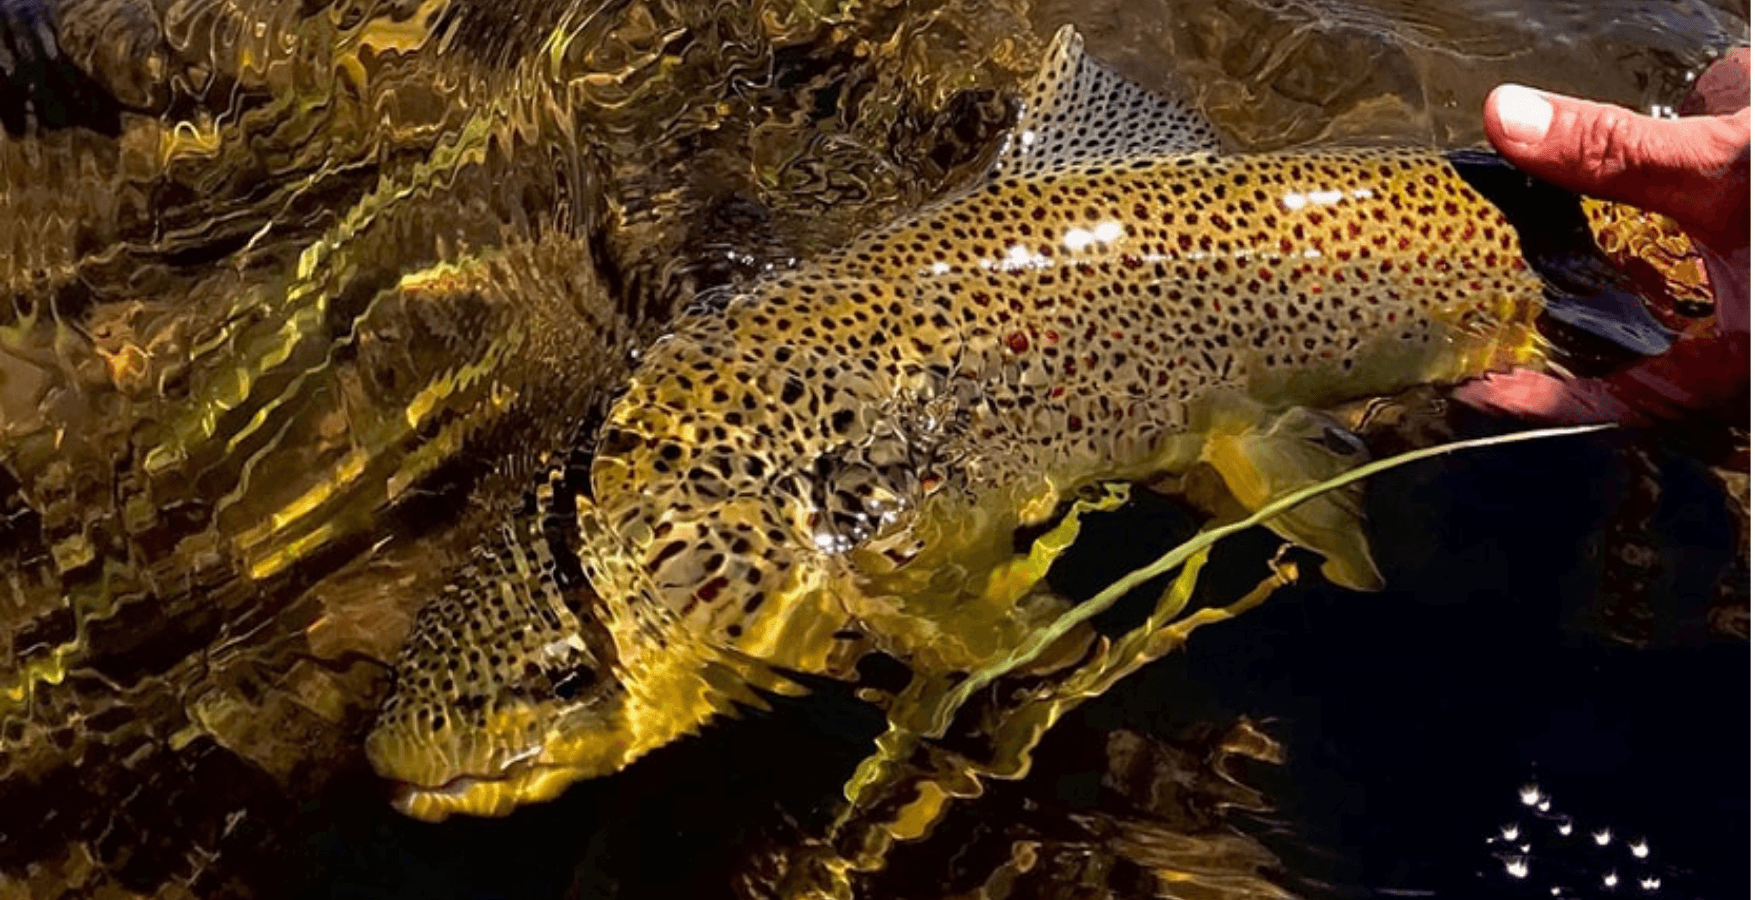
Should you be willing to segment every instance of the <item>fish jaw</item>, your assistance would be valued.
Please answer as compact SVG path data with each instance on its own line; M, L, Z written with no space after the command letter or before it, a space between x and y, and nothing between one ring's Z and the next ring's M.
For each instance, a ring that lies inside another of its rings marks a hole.
M573 783L613 773L624 767L637 752L625 702L562 710L551 704L519 704L497 711L469 726L416 727L411 718L392 711L382 716L365 742L368 759L378 775L394 783L392 803L399 811L422 821L437 822L456 814L489 817L506 816L518 806L552 799Z
M618 672L619 655L613 637L582 612L595 600L575 575L560 575L565 558L539 527L510 529L477 551L472 564L420 613L395 665L396 689L385 700L364 746L370 763L381 776L397 784L397 805L413 816L435 820L456 813L503 816L518 804L554 797L566 784L618 770L632 757L628 693Z

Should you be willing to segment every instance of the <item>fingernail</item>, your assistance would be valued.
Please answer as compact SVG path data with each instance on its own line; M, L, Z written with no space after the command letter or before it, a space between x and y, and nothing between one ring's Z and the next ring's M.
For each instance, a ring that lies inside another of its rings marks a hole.
M1517 85L1506 85L1495 91L1497 115L1501 126L1508 138L1519 143L1532 144L1542 142L1553 119L1553 107L1545 97L1537 91Z

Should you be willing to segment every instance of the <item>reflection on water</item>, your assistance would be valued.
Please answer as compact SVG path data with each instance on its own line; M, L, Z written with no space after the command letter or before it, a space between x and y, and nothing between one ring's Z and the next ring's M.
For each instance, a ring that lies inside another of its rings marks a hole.
M1650 896L1661 896L1667 883L1672 894L1676 893L1676 868L1665 865L1663 854L1654 855L1651 842L1642 836L1629 836L1612 825L1589 827L1580 823L1533 781L1517 791L1521 809L1485 841L1503 869L1479 873L1484 880L1501 876L1515 885L1529 884L1535 891L1500 886L1501 892L1567 898L1625 885L1630 892Z
M1494 2L766 3L157 2L153 0L0 0L0 575L0 891L36 895L270 893L294 873L311 894L669 896L762 885L767 861L814 833L881 720L830 685L511 819L425 828L391 817L356 751L406 622L490 523L525 501L551 450L592 422L604 390L689 297L835 245L971 174L1004 125L1005 103L1059 23L1078 24L1091 52L1145 84L1187 95L1247 149L1332 140L1472 144L1486 88L1513 79L1647 108L1673 107L1714 49L1747 37L1747 4ZM1705 626L1722 568L1746 610L1718 488L1680 455L1605 445L1502 455L1380 482L1372 495L1393 591L1368 598L1300 589L1122 685L1051 732L1030 779L997 783L860 885L873 896L1367 896L1374 890L1473 896L1476 872L1583 872L1565 890L1644 890L1645 871L1682 896L1737 896L1747 817L1746 643L1718 644ZM1534 830L1547 811L1505 812L1533 760L1578 828L1642 828L1655 868L1588 862L1570 845L1480 856L1482 835L1505 823ZM1175 509L1131 509L1119 535L1187 530ZM1645 554L1637 587L1599 583L1607 552ZM1081 565L1099 582L1124 561L1096 556ZM1652 646L1641 655L1605 646L1604 633Z

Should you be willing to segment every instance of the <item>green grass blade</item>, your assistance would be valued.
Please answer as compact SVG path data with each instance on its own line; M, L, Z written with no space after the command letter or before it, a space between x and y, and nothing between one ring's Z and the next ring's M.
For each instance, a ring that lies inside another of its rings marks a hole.
M1164 554L1159 559L1120 578L1090 600L1072 609L1000 660L973 672L946 697L934 718L934 735L948 726L951 717L976 691L1020 666L1027 664L1074 627L1107 609L1133 589L1184 564L1189 558L1228 536L1256 526L1312 498L1398 466L1463 450L1557 437L1578 435L1613 428L1610 424L1538 429L1461 441L1410 451L1390 458L1365 464L1321 483L1314 484L1271 501L1246 519L1204 532Z

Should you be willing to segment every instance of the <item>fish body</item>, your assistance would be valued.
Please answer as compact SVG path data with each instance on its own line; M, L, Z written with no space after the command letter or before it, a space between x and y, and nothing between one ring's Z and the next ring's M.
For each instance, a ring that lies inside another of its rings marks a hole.
M578 577L558 588L527 564L495 603L467 604L479 591L458 591L423 612L368 750L380 772L407 785L398 803L417 817L497 813L622 766L765 689L785 690L779 671L849 677L858 658L878 648L925 674L961 673L1014 647L1066 606L1038 585L1006 583L1019 529L1043 524L1084 488L1213 467L1245 508L1359 464L1363 447L1316 410L1347 400L1539 361L1545 346L1534 328L1551 286L1528 265L1517 226L1474 186L1473 161L1426 150L1363 149L1227 155L1205 123L1086 60L1069 29L1060 35L991 174L964 193L739 294L701 303L648 351L599 430L594 456L550 519L572 515L578 527L561 541L579 561ZM1358 495L1337 492L1275 519L1277 531L1325 555L1329 579L1364 590L1381 583L1360 529ZM566 698L539 689L562 671L589 671L592 685ZM507 609L541 625L513 628Z

